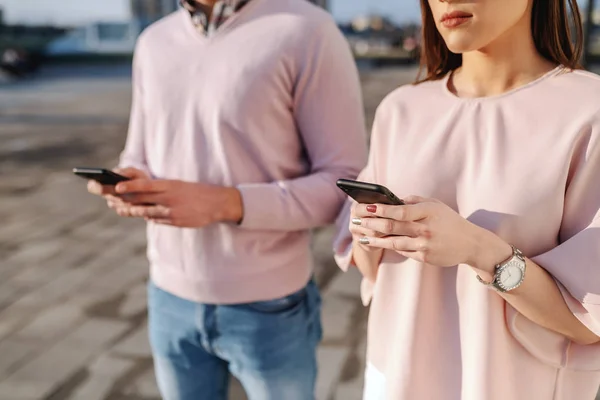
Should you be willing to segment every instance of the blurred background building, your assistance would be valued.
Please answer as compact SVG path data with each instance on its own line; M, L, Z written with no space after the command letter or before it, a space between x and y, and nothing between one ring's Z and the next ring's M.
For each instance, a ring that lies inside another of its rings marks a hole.
M130 0L131 4L131 8L132 18L136 19L146 24L155 21L168 14L175 11L178 6L178 2L175 0Z
M311 2L316 4L326 9L328 9L328 1L326 0L310 0Z
M87 2L79 0L44 1L38 0L35 7L28 6L21 0L0 0L0 55L10 50L9 58L14 59L15 52L27 53L28 57L37 59L36 63L65 59L83 58L131 57L137 37L147 25L178 9L178 0L103 0L99 2ZM360 0L307 0L333 12L356 58L361 64L380 65L413 63L419 58L420 32L416 0L412 11L406 12L406 6L394 5L386 0L371 1L360 7L355 6ZM589 51L588 62L597 61L600 55L600 10L589 9L582 3L582 18L586 23L586 41ZM382 7L375 3L388 4L398 11L387 14ZM587 24L588 18L593 24ZM589 0L588 5L594 4Z

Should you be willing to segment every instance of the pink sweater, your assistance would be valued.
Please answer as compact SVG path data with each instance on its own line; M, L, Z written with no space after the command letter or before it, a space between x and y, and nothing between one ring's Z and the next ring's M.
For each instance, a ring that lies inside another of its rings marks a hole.
M312 273L309 229L333 222L345 198L334 184L339 177L355 177L366 163L366 139L358 74L347 43L328 14L304 0L254 0L224 23L215 34L205 37L195 29L188 13L182 10L167 17L148 28L139 39L134 59L134 95L128 139L120 165L141 167L155 177L238 187L243 196L244 218L241 225L218 224L202 229L186 229L148 224L148 252L152 278L158 286L174 294L193 301L222 304L247 302L277 298L296 291L306 284Z
M447 80L400 88L384 100L377 113L369 163L360 178L386 185L400 197L412 194L440 199L474 223L496 233L510 243L514 244L555 277L572 312L593 332L600 334L600 77L586 72L568 72L557 69L533 83L500 96L473 99L457 98L447 88ZM374 286L364 281L363 292L365 302L372 298L369 326L368 361L382 374L386 400L593 400L600 383L600 344L582 347L528 320L493 291L479 283L471 267L439 268L408 260L393 252L385 252ZM338 261L345 269L349 264L347 218L341 218L343 228L337 242Z

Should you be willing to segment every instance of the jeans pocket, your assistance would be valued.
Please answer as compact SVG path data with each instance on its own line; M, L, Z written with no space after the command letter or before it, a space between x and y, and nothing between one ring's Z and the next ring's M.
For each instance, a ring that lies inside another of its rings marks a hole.
M275 314L288 312L299 308L304 302L307 296L307 292L306 287L296 292L281 298L270 300L254 302L246 304L247 307L257 312L269 314Z

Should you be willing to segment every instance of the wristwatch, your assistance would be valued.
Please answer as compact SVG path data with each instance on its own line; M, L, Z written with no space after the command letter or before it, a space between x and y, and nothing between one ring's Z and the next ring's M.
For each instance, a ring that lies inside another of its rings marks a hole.
M493 288L502 293L511 291L519 287L522 283L524 281L526 269L526 261L521 251L515 247L511 245L513 252L512 256L508 259L500 264L496 265L494 276L490 282L486 282L477 274L477 278L482 284L493 287Z

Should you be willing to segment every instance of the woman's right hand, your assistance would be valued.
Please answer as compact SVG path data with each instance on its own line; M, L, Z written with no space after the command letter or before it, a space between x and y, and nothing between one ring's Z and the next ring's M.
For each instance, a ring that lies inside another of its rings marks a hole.
M352 235L353 241L352 252L353 262L358 268L364 277L372 282L375 282L380 261L383 255L383 250L381 249L367 246L360 243L360 239L367 237L380 237L379 233L361 226L363 220L355 215L358 204L354 203L351 210L349 229Z

